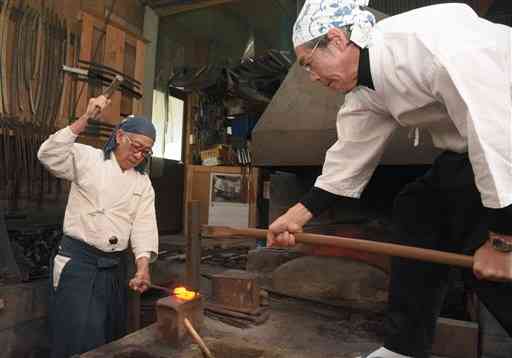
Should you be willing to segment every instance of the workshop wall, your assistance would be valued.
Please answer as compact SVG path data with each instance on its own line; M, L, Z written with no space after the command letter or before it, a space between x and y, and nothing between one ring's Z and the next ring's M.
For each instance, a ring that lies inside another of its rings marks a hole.
M143 38L144 7L138 0L83 0L79 1L59 0L0 0L0 31L2 38L0 53L1 66L0 77L0 175L0 207L12 211L33 207L52 207L65 204L69 184L56 180L41 167L36 158L37 149L42 141L52 132L67 125L83 112L88 97L98 93L89 90L88 86L63 73L61 69L63 64L78 68L78 59L83 59L87 50L83 45L84 39L82 32L85 16L95 19L96 37L89 38L91 43L103 32L106 17L113 5L113 12L109 16L109 24L105 41L124 39L131 44L129 56L122 54L123 59L117 63L103 63L124 73L131 72L136 80L143 82L144 70L144 48L146 42ZM116 94L112 113L108 113L111 124L116 124L121 118L121 113L143 113L142 102L127 95ZM97 133L97 138L80 138L80 141L99 146L106 140L105 133ZM113 47L105 46L104 57L108 59L112 52L121 51L120 46ZM112 33L118 35L114 40ZM39 30L38 36L33 35Z
M297 15L297 5L295 0L261 0L257 1L243 1L217 5L160 18L157 52L157 60L155 87L162 91L166 91L174 74L198 73L208 65L202 80L214 82L218 80L217 74L227 67L233 68L240 64L242 58L255 58L266 54L269 49L280 50L292 52L291 35L292 25ZM187 88L189 92L185 122L185 137L184 163L186 164L185 201L193 197L201 202L202 212L202 222L206 223L208 219L206 214L209 204L208 195L199 195L205 187L204 177L209 178L208 170L216 167L201 167L195 165L204 163L201 153L205 156L211 151L210 165L216 161L216 149L230 148L232 137L226 129L230 125L228 115L244 115L235 124L255 121L258 113L263 111L265 103L247 103L235 97L229 97L220 84L213 92L198 91ZM227 149L218 164L232 165L235 172L244 173L237 164L248 166L249 159L244 159L244 164L238 159L231 160L231 149ZM246 153L248 132L241 136L238 144ZM257 226L257 219L254 214L250 226ZM233 134L238 134L237 129L242 126L233 126ZM255 205L256 198L252 198L249 205ZM231 106L232 101L237 102L237 106ZM239 106L238 102L243 102L244 106ZM255 187L259 186L255 178Z
M0 279L0 343L3 348L1 358L46 357L48 352L47 301L48 296L47 263L56 237L60 237L64 208L69 190L69 183L54 179L38 162L36 156L39 145L51 132L68 124L76 93L72 89L70 76L62 76L61 64L76 67L81 44L83 12L97 20L100 30L105 22L105 15L114 3L114 10L110 18L110 24L129 36L138 39L142 38L144 15L144 7L136 0L0 0L0 69L0 128L0 245L4 257L10 246L16 253L10 267L21 275L21 280L12 278L6 273L5 262L1 260L2 272ZM50 20L41 22L42 27L52 23L53 32L45 32L49 36L37 41L29 35L34 28L34 19L44 17ZM64 33L68 30L68 40L65 45L61 37ZM5 213L7 218L4 226L3 219ZM84 97L90 93L84 90Z
M77 21L79 15L82 10L95 14L102 17L110 8L114 2L113 20L122 24L129 28L131 31L135 31L142 35L144 16L144 8L139 0L79 0L51 0L47 1L35 0L26 0L25 3L34 8L40 10L43 3L47 7L53 8L55 12L70 21ZM18 5L22 2L19 0L9 0L12 5Z

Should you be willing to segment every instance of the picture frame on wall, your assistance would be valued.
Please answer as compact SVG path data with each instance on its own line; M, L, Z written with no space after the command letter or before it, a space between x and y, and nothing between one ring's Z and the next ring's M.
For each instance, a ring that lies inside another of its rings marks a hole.
M211 173L210 178L210 194L208 218L208 225L224 226L245 227L249 227L249 200L246 186L241 174L237 174Z

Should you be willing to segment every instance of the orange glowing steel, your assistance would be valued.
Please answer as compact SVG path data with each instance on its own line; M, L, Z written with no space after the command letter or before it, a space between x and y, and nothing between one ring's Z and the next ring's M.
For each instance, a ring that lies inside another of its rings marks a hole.
M184 300L191 300L195 298L196 296L196 292L187 290L185 287L178 287L174 289L173 294L178 298Z

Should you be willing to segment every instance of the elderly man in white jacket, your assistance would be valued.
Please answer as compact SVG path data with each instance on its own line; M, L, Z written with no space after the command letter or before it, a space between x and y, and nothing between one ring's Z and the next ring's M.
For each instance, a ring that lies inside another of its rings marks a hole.
M71 186L63 226L64 235L52 262L49 320L52 358L65 358L82 353L119 338L126 333L127 313L127 285L139 292L146 290L150 281L149 263L155 260L158 252L158 232L155 211L155 194L149 177L143 170L150 155L156 132L152 123L145 118L132 116L125 119L112 133L103 150L74 142L78 135L84 131L90 118L105 108L109 102L103 95L90 100L87 110L77 121L51 135L40 147L38 157L44 166L56 176L71 181ZM126 252L130 245L136 260L136 274L128 283L126 265Z
M396 242L408 245L474 254L473 272L465 271L465 280L508 332L512 335L512 316L509 308L512 274L512 160L511 28L481 19L469 6L461 4L444 4L421 8L376 22L374 17L365 7L368 0L307 0L295 25L293 39L298 60L311 78L334 90L346 93L345 103L339 110L337 123L338 140L327 152L322 172L310 193L270 225L267 245L294 245L294 235L314 216L319 214L335 200L345 197L358 198L371 177L394 130L400 126L429 132L436 147L444 150L427 174L407 186L396 198L393 216ZM393 258L390 289L387 338L383 347L363 357L376 358L429 357L437 318L449 280L449 267Z

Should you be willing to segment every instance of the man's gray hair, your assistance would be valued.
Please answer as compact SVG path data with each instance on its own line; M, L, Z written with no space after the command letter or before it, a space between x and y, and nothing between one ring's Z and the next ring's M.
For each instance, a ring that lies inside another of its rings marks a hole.
M318 47L325 48L329 42L327 34L324 34L309 41L303 44L304 47L308 49L312 49L318 44L317 48ZM351 31L351 25L347 25L349 26L344 26L340 28L339 29L343 31L347 37L349 39L350 39Z

